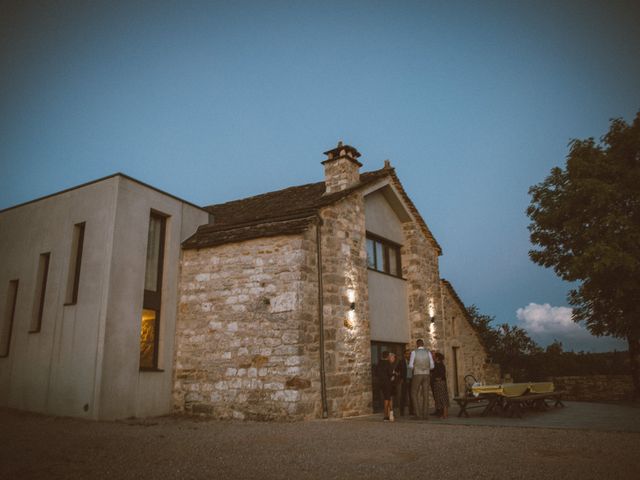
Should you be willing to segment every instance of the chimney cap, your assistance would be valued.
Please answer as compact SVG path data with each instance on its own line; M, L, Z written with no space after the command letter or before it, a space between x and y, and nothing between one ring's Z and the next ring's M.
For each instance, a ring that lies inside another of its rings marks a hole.
M363 165L357 160L361 155L357 149L352 146L345 144L340 140L335 148L331 149L322 153L328 157L323 163L344 158L354 162L359 166Z

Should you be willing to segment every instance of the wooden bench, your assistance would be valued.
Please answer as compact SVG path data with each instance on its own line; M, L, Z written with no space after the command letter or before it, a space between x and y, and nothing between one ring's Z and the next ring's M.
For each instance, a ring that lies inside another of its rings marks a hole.
M497 401L497 396L482 395L480 396L464 396L454 397L453 400L459 405L460 409L458 414L458 418L464 415L467 419L469 416L468 410L474 408L484 408L484 409L481 415L484 416L493 409Z
M523 395L511 397L504 397L503 399L505 411L511 416L517 415L521 419L526 408L530 408L539 410L543 410L549 407L546 402L548 400L555 400L554 407L564 407L562 400L562 396L564 392L549 392L545 393L527 393Z

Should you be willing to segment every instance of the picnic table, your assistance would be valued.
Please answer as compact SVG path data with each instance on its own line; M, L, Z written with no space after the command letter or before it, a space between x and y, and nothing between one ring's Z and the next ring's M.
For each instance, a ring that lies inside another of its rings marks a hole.
M500 410L514 416L522 417L525 408L544 409L548 408L546 400L555 400L555 407L565 407L561 400L563 392L556 392L552 382L529 382L525 383L513 383L486 385L475 384L471 386L470 391L471 395L467 395L460 397L454 397L454 401L460 406L458 417L464 416L469 418L468 409L485 407L480 416L485 416L495 410Z

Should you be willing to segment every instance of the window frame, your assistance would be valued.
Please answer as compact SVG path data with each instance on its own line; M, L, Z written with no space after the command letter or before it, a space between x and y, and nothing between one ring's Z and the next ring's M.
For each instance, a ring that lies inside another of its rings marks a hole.
M46 253L41 253L38 259L38 266L36 280L36 286L33 309L30 327L28 333L39 333L42 328L42 323L44 312L44 307L47 287L51 256L51 252L44 252Z
M86 226L86 222L81 222L74 225L72 242L72 246L70 258L66 296L65 306L69 306L77 304L78 299L79 285L84 243L84 238Z
M165 246L166 240L166 230L168 215L162 213L152 209L149 216L149 221L147 231L147 248L145 251L145 265L143 282L146 282L148 264L146 252L148 252L149 246L148 236L152 219L157 218L161 223L158 256L158 265L155 291L144 289L142 311L149 310L155 311L153 352L153 360L151 366L143 366L140 358L139 371L161 372L164 370L159 368L159 346L162 297ZM142 335L142 312L140 313L140 325L139 334Z
M373 252L374 254L373 267L370 266L368 253L370 248L366 247L367 257L367 268L370 270L404 280L402 273L402 258L401 251L402 245L368 231L366 233L366 241L373 241ZM396 270L397 274L391 273L390 258L389 250L395 251L396 257ZM381 264L378 260L379 244L381 247L382 255Z
M9 285L7 292L6 302L3 309L3 315L0 333L5 330L5 325L9 324L6 328L6 339L0 338L1 341L0 346L0 358L8 358L11 350L11 344L17 301L19 290L19 279L14 279L9 281ZM12 298L10 298L11 294L13 293Z

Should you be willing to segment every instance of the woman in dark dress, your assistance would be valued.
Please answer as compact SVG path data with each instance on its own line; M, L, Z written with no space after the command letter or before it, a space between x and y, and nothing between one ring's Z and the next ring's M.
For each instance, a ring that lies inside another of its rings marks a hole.
M394 422L392 406L392 398L395 388L393 379L394 373L394 366L390 360L390 353L387 351L383 351L381 360L378 365L377 374L381 392L382 393L384 408L384 420L386 421L390 420Z
M438 351L434 356L435 362L435 366L432 372L433 378L433 391L436 409L441 412L440 418L444 419L448 418L449 397L446 376L446 369L444 363L444 355Z

